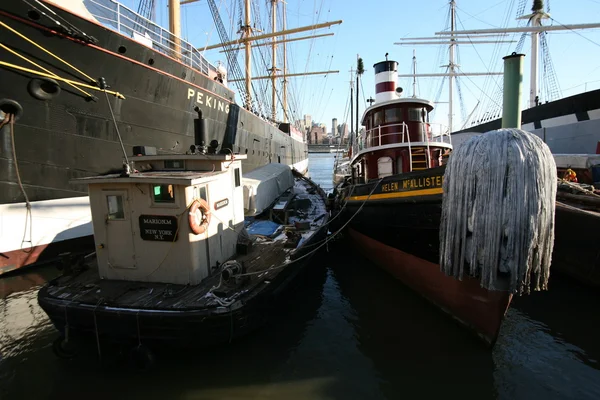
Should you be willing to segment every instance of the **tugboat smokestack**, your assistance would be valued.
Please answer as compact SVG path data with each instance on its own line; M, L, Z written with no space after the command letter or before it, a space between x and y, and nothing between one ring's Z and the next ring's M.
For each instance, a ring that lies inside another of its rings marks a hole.
M374 64L375 78L376 88L375 86L376 96L376 103L392 100L399 98L399 94L397 92L397 82L398 76L397 67L398 63L395 61L387 60L387 53L386 55L386 61L384 61Z

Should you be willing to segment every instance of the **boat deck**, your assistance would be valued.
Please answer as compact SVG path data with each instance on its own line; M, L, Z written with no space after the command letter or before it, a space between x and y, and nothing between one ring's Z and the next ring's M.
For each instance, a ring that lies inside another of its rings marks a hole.
M133 308L137 309L158 308L166 310L186 310L223 305L215 295L209 295L211 289L220 285L220 273L207 278L198 285L193 286L147 282L124 281L100 279L98 273L96 259L94 259L87 269L78 274L62 276L56 280L56 284L48 287L48 295L66 301L96 305L103 304L118 308ZM261 274L247 275L248 281L244 287L244 292L249 292L258 285L277 275L283 269L267 269L283 264L292 249L284 248L284 241L273 242L254 243L249 254L235 258L240 262L246 263L248 273L265 272ZM233 300L230 296L227 300Z
M221 279L220 270L197 285L185 285L100 279L96 258L88 263L88 267L77 272L59 277L47 287L47 296L64 302L82 305L112 307L118 309L156 309L171 311L212 308L231 305L241 298L247 302L264 287L300 263L294 262L290 263L290 257L305 253L316 248L315 243L321 235L315 234L322 231L328 218L319 218L327 213L324 199L316 188L303 179L296 179L294 190L301 199L310 199L311 205L301 217L290 217L290 225L282 225L284 229L275 237L269 237L250 235L254 240L247 254L235 256L235 260L245 267L245 274L237 285L227 286ZM298 245L293 247L286 246L288 239L285 233L286 229L300 234L302 238ZM296 229L293 224L297 221L310 221L310 228L305 230Z

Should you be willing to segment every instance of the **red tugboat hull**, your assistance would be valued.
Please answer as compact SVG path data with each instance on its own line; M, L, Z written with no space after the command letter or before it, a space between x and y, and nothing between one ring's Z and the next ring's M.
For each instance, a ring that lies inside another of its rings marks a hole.
M478 280L470 278L461 281L445 275L440 269L439 265L380 242L349 228L349 236L362 254L438 307L478 335L483 341L492 346L497 339L501 324L512 298L512 294L507 291L491 291L481 288Z

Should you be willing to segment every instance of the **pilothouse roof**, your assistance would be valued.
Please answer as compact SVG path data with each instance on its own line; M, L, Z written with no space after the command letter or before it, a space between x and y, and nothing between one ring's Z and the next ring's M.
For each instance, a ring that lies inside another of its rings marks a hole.
M434 103L429 100L420 98L412 97L407 97L405 98L401 98L379 102L369 107L365 110L361 119L361 122L364 126L364 120L367 115L377 109L396 104L401 108L403 108L409 105L414 104L424 106L427 108L427 111L431 111L434 107Z

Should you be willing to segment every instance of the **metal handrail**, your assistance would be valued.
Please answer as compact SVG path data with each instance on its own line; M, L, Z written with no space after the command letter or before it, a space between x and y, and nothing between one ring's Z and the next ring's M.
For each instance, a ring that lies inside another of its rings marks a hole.
M451 145L452 144L451 135L449 131L446 126L440 123L430 123L430 127L439 127L439 133L435 135L432 131L432 142L437 142L446 143ZM433 138L438 138L438 140L437 140Z
M206 60L198 50L187 41L174 35L169 31L163 28L159 25L114 0L84 0L87 10L101 23L110 28L114 28L118 32L132 38L134 32L149 39L152 44L152 49L164 54L171 56L176 56L183 63L207 75L211 71L216 72L216 67ZM143 21L143 25L137 21ZM180 49L174 50L175 46Z
M375 135L377 135L378 142L378 146L382 146L382 137L389 136L396 136L401 135L401 143L407 143L410 156L409 160L410 170L411 172L413 169L412 154L412 143L408 126L405 122L400 123L380 125L365 132L364 143L357 143L355 154L360 150L371 147L371 142ZM425 132L423 142L425 142L427 148L426 157L427 168L430 168L432 164L430 144L435 143L442 143L451 144L451 134L446 130L439 129L441 133L435 135L430 128L433 126L438 126L443 127L443 125L435 123L426 123L429 128L429 132ZM402 127L398 130L391 133L382 134L381 132L382 128L389 128L391 127ZM429 135L429 133L431 134L431 140Z
M365 141L368 145L370 142L372 133L377 132L378 141L378 145L381 146L381 138L385 136L393 136L402 135L402 139L401 143L405 143L405 136L404 138L405 130L408 134L408 126L403 121L402 123L396 124L380 125L374 128L367 131L365 137ZM396 126L402 127L401 131L397 132L394 132L386 134L381 134L381 128L397 127ZM410 137L409 140L410 142Z

